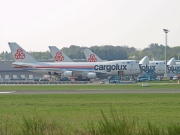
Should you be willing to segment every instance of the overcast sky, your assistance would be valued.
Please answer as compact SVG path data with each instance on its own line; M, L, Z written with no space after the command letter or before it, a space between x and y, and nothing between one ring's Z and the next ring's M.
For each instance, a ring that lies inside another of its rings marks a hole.
M180 46L180 0L0 0L0 52L5 51L11 52L7 42L16 42L27 51L44 51L48 50L48 46L56 46L60 49L64 47L68 47L71 45L86 46L88 47L96 45L108 45L121 46L126 45L130 47L134 47L140 49L146 48L151 43L165 44L165 34L163 31L164 28L171 30L168 34L168 45L171 47Z

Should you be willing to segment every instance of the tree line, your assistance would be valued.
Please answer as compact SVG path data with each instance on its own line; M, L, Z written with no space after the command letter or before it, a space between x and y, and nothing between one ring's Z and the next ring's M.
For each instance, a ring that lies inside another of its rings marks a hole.
M163 45L159 45L156 43L151 43L148 47L142 50L139 50L133 47L123 46L104 45L102 46L93 46L89 48L88 49L92 50L95 54L99 56L101 59L110 61L111 60L123 60L127 59L140 60L145 56L148 56L150 60L164 60L165 58L165 46ZM83 52L87 47L82 47L74 45L69 46L71 47L65 47L61 49L64 53L72 59L85 59L85 56ZM29 52L34 58L40 61L47 60L52 60L52 57L49 51L45 51L47 52ZM167 59L171 59L174 56L176 60L180 59L177 57L179 57L178 53L180 53L180 46L175 47L171 47L167 46L166 48L167 52ZM13 58L12 54L6 51L7 52L4 52L0 53L0 60L13 60Z

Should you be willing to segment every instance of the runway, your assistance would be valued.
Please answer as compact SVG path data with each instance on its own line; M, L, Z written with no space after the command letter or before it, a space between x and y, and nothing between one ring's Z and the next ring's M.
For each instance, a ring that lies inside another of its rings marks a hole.
M1 95L4 94L122 94L127 93L138 94L142 93L140 94L159 93L180 93L180 90L174 89L175 90L162 89L159 89L155 90L25 90L9 91L3 91L5 92L1 91L0 93Z

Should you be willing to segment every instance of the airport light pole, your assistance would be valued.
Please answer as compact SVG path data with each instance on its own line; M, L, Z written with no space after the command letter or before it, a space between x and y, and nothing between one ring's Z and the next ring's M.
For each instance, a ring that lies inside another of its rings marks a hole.
M165 70L164 77L167 78L167 48L166 50L167 44L167 33L170 32L168 29L163 29L165 33Z

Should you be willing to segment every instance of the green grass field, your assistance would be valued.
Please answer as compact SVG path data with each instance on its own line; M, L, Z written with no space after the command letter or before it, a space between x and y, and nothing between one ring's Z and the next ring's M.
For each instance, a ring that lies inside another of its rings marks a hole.
M148 121L154 124L161 124L178 123L180 120L180 94L81 94L74 94L70 95L66 94L60 95L47 94L43 95L0 95L0 134L8 133L19 134L22 129L24 122L23 117L28 121L29 118L31 122L34 117L45 119L48 121L57 123L58 126L63 125L63 130L67 129L75 135L76 130L80 131L84 131L87 123L91 122L97 124L102 117L101 110L103 111L107 118L111 118L111 108L115 110L119 116L125 117L131 120L136 119L141 126L146 125ZM3 86L5 85L0 86L0 91L7 90L48 90L84 89L142 89L142 87L139 83L134 85L69 85L36 85L28 86L24 85L20 86ZM156 84L152 84L146 89L179 89L180 84L162 84L164 85Z
M21 128L23 116L28 117L41 116L39 117L45 118L52 121L56 121L59 123L68 123L75 129L82 128L82 125L87 124L88 121L97 122L101 117L101 109L110 118L110 108L115 108L119 115L127 117L129 119L137 119L142 125L150 121L153 123L163 123L180 122L180 94L86 94L82 95L0 95L0 118L1 124L6 123L7 119L12 129Z
M148 119L162 122L171 120L178 121L180 120L180 97L179 99L180 94L85 94L81 95L78 94L74 95L0 95L0 108L1 106L0 115L2 119L7 113L10 118L20 118L27 115L32 116L36 114L43 116L48 116L49 118L62 119L66 119L68 122L73 120L77 122L81 122L90 118L96 119L99 118L100 110L107 112L109 111L111 107L112 107L119 111L119 113L129 117L135 117L139 118L143 121Z

